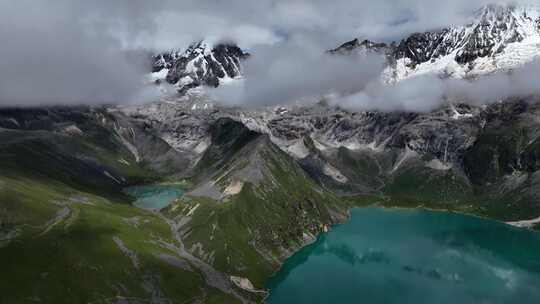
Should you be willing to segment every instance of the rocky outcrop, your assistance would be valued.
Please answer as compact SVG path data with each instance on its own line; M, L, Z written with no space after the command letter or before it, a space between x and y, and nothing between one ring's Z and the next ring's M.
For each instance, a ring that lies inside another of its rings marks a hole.
M333 54L339 54L344 55L349 54L352 52L362 51L369 52L383 53L392 47L384 43L376 43L369 40L365 40L361 41L357 38L347 42L341 45L335 49L328 51L328 53Z

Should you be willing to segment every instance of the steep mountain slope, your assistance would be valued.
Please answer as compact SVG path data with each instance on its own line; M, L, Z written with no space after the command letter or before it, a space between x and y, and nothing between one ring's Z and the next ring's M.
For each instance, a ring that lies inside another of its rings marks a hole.
M150 171L146 171L137 165L139 156L133 153L118 134L109 130L109 124L113 125L115 120L111 115L102 110L58 108L47 109L0 109L0 125L4 127L0 133L3 139L1 145L2 155L1 159L3 171L17 174L24 172L30 175L57 180L82 190L95 189L100 189L102 194L107 192L116 193L125 184L154 176ZM160 138L154 137L159 142Z
M231 44L218 44L212 47L206 41L200 41L189 46L184 52L172 51L165 53L156 55L154 58L152 78L159 82L165 80L169 83L177 86L180 93L185 93L188 89L204 85L205 86L217 87L220 84L241 76L241 62L246 59L249 55L241 50L238 46Z
M212 144L205 153L197 168L196 186L180 202L170 207L165 213L179 223L178 231L183 237L187 246L192 252L218 269L235 276L246 278L257 288L262 288L267 277L277 269L283 260L293 252L307 243L313 241L316 235L332 224L343 220L347 214L348 203L340 200L334 195L318 186L293 159L270 141L268 136L250 130L240 123L228 118L222 118L217 120L211 132Z
M501 214L508 210L517 218L525 218L535 213L540 204L538 182L540 163L538 159L540 134L540 127L539 122L540 108L537 103L531 104L520 102L499 104L491 108L486 114L485 126L480 134L474 145L467 150L464 156L464 166L471 181L476 185L481 186L479 192L490 201L489 207L494 209L494 214Z
M361 43L356 40L346 43L331 52L336 53L346 53L354 50L363 51L368 50L377 52L387 55L389 66L384 73L384 77L389 83L420 75L433 73L445 77L466 78L518 67L536 58L540 52L540 8L532 6L511 6L489 5L476 12L470 24L421 33L414 33L400 42L387 45L365 41Z

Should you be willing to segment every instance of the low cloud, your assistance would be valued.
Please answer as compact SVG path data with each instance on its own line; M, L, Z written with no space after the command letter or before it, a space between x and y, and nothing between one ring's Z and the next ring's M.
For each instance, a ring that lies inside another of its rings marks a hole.
M375 79L366 85L365 89L350 95L345 94L332 100L332 104L355 110L407 111L414 111L425 112L433 110L448 102L463 103L474 105L482 105L496 102L513 97L524 98L535 95L540 95L540 88L536 80L540 72L540 61L536 61L513 71L482 76L475 80L455 79L442 79L435 75L421 76L405 80L393 85L383 84L380 80Z
M268 50L272 53L246 62L245 79L210 91L212 98L223 104L251 107L293 104L308 104L324 99L333 105L353 110L403 111L426 112L436 109L449 102L482 105L496 102L513 97L524 98L540 94L540 88L536 80L540 72L540 59L512 71L481 76L474 80L448 78L444 80L436 74L425 75L407 79L394 84L384 83L381 76L385 66L385 58L372 54L353 56L341 56L308 52L300 46L279 47L279 51Z
M333 56L322 52L316 47L303 40L299 39L287 43L259 49L244 65L244 79L240 82L222 86L210 92L214 99L226 104L233 105L255 106L310 102L323 96L337 93L341 94L356 92L380 74L384 66L384 57L377 55L369 55Z
M348 95L357 85L356 92L365 88L380 64L379 60L365 62L360 58L336 59L323 56L322 52L354 37L369 38L382 41L398 39L407 33L463 23L470 12L489 2L461 0L441 3L430 0L390 0L372 1L364 0L290 0L286 1L266 0L255 1L235 0L226 1L204 0L115 0L54 0L0 0L0 106L16 106L50 104L117 103L150 101L157 97L156 87L143 85L148 68L144 56L135 60L125 52L136 50L161 50L173 48L181 49L193 42L203 38L213 41L227 40L234 41L255 55L246 68L245 91L231 89L227 96L237 95L241 102L276 103L282 100L294 100L338 92Z
M91 31L98 27L88 27L89 20L79 19L82 15L72 13L75 8L67 1L51 1L47 2L23 0L5 2L0 3L0 40L3 44L0 48L0 106L24 106L86 104L126 102L134 102L150 99L156 96L155 88L144 86L144 65L135 58L127 55L120 47L117 41L105 32Z

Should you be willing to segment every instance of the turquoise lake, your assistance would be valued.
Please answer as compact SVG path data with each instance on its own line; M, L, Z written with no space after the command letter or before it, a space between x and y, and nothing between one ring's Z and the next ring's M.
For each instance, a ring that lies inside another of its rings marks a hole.
M464 304L503 303L540 304L540 233L516 228L498 222L457 214L419 210L384 209L372 207L353 210L351 220L342 225L335 226L331 232L321 235L315 243L304 248L287 260L280 271L265 286L270 289L269 304L293 303L298 304L334 303L338 304L381 303L411 303L420 304L457 303Z
M158 210L163 208L170 204L173 200L180 197L183 193L182 188L172 185L146 185L142 186L135 186L124 189L124 192L138 199L134 203L134 205L140 208L152 210Z

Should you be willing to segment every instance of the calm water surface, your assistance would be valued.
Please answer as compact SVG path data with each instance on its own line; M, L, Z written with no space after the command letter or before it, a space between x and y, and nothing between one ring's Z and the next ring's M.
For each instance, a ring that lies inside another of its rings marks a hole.
M134 203L135 206L145 209L158 210L163 208L170 204L174 199L179 198L183 194L183 190L179 187L174 185L146 185L142 186L135 186L124 189L124 192L138 199Z
M267 302L271 304L293 303L297 304L334 303L344 304L351 303L469 303L473 304L498 303L540 304L540 233L518 229L501 223L457 214L419 210L394 210L374 208L353 209L351 220L345 224L337 226L329 233L321 236L316 242L300 251L287 260L280 271L266 285L272 291Z

